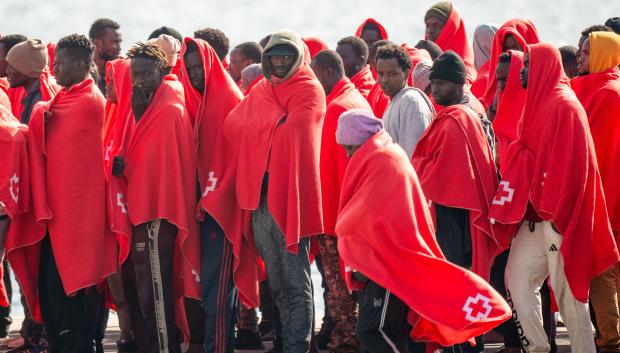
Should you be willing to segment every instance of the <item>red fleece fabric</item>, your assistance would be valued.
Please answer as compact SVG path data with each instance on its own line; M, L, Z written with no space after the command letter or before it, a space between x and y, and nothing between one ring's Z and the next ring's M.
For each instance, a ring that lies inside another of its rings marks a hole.
M529 46L529 70L525 104L517 140L510 144L507 154L507 165L497 193L492 203L489 215L495 221L517 228L524 216L528 203L532 205L542 219L553 222L563 239L560 251L563 257L564 269L569 285L576 299L587 303L590 280L616 263L619 257L606 209L602 183L598 168L594 143L591 136L586 113L570 87L568 78L564 75L559 51L551 44L541 43Z
M385 131L380 131L363 144L351 158L344 178L336 232L339 238L338 250L347 267L361 273L382 287L388 289L411 309L408 318L413 327L411 337L419 341L431 341L446 346L467 341L474 337L490 330L509 318L512 314L509 306L491 286L476 274L448 262L443 255L435 239L431 216L415 172L403 150L393 142Z

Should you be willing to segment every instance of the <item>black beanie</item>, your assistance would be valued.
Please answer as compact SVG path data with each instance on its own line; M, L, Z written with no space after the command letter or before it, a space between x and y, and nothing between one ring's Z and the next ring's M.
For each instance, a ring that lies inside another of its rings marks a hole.
M615 17L608 19L605 24L607 26L611 28L612 28L612 30L618 34L620 34L620 17Z
M434 62L430 70L429 80L436 79L440 79L460 84L466 84L467 73L465 65L460 56L453 51L449 50L440 55Z

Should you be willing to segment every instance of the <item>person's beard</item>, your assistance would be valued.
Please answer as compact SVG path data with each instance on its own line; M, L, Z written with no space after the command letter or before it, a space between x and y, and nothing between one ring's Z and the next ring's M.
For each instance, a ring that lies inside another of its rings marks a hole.
M118 57L118 55L114 54L109 54L105 52L101 52L99 55L101 59L102 59L107 62L107 61L111 61L117 59Z

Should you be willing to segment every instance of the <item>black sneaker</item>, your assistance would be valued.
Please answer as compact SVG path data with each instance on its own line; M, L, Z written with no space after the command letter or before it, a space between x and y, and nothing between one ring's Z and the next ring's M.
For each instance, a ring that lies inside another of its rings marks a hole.
M269 320L261 320L261 321L258 326L259 326L259 331L261 335L262 341L273 341L275 338L275 326L273 321Z
M259 334L249 330L241 329L237 331L235 345L235 349L240 350L260 350L265 348L262 342L261 338Z
M282 342L281 341L276 339L273 343L273 348L265 353L283 353L282 344Z
M333 329L333 325L329 323L325 322L324 322L320 330L316 336L316 343L320 351L321 350L327 350L327 346L331 340L331 336Z

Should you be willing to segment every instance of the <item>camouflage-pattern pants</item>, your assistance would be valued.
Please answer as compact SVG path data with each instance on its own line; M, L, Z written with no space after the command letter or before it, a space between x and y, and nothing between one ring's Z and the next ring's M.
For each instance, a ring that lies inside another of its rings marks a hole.
M350 353L359 352L359 344L355 332L357 321L357 302L347 288L345 281L341 273L340 257L338 251L338 241L337 237L329 235L319 235L319 239L322 265L324 270L325 279L329 290L328 292L326 306L329 313L334 322L334 328L328 348L329 352L334 353Z

